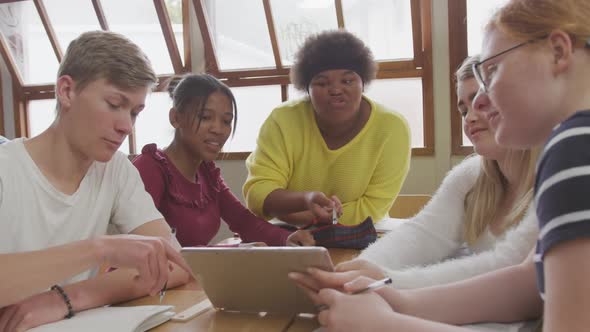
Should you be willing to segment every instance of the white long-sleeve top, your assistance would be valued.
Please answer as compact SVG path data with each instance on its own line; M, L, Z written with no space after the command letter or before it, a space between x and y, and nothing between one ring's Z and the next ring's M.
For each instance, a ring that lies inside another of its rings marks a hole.
M474 156L465 160L451 170L429 203L415 216L397 227L363 251L359 257L375 263L381 267L386 274L392 277L394 288L417 288L454 282L522 262L534 246L538 232L534 210L530 206L523 220L497 238L487 229L474 245L468 247L471 255L450 259L465 243L462 232L465 217L464 204L465 196L475 183L480 171L481 156Z

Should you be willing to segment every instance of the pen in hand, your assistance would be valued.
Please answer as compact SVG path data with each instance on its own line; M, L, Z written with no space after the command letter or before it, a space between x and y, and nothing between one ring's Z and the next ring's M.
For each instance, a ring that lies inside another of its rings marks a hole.
M334 225L338 224L338 222L337 213L335 208L333 208L332 213L332 224Z
M159 303L161 304L166 293L167 289L167 281L166 281L161 291L160 292L159 299ZM177 228L172 227L171 230L172 239L175 239L176 229Z
M366 287L362 289L352 292L352 294L359 294L364 293L368 291L374 290L384 286L392 283L392 279L389 277L373 282Z
M377 289L392 283L392 279L389 277L373 282L366 287L351 293L353 295L360 294ZM324 304L318 304L320 305L316 305L316 309L318 312L321 311L329 309L328 305Z

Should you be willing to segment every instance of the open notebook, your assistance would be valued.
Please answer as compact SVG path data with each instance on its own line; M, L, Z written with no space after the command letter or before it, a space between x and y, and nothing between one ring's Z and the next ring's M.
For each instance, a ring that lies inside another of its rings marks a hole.
M67 319L33 328L28 332L66 332L70 331L101 332L107 331L112 332L142 332L150 329L167 321L174 315L173 306L155 305L148 305L144 306L120 307L104 307L87 310L77 313L72 319Z

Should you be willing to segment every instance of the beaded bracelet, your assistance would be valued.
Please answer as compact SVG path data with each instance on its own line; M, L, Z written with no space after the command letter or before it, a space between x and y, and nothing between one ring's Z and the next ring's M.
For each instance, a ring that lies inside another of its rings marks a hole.
M68 319L74 316L74 312L69 298L68 296L61 286L57 285L55 285L51 287L51 291L56 291L60 294L64 301L67 307L68 311L68 313L63 318Z

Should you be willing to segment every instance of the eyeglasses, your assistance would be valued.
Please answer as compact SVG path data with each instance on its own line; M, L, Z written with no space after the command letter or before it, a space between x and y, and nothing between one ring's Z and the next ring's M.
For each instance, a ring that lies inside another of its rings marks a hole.
M494 65L483 67L481 65L490 60L505 54L518 48L540 40L546 38L547 36L541 37L525 41L509 48L496 54L482 60L472 65L472 69L475 77L480 87L484 92L488 93L488 86L490 82L491 78L491 73L496 70L496 66Z

